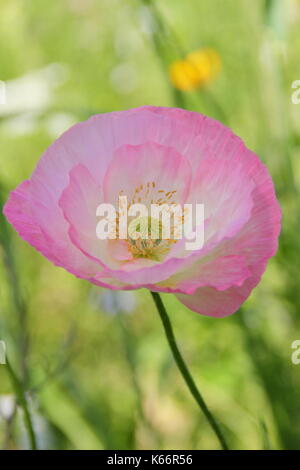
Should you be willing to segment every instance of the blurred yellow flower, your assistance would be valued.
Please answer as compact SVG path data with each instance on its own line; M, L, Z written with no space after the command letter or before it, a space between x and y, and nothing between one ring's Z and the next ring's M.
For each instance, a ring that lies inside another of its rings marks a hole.
M203 48L188 54L185 59L174 61L171 65L169 71L170 79L175 88L185 91L189 91L204 86L213 80L218 74L221 68L221 59L218 53L214 50L210 48Z

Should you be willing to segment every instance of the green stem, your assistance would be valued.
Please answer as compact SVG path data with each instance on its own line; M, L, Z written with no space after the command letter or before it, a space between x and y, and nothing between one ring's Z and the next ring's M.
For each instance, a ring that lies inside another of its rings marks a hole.
M0 224L1 228L0 239L0 256L3 249L3 258L11 293L11 297L18 320L19 328L19 336L18 343L20 346L20 367L22 383L26 384L28 379L27 358L29 346L29 341L27 323L27 306L22 293L16 267L15 259L12 248L11 239L11 233L6 220L3 214L4 198L4 193L2 185L0 180Z
M14 389L18 400L22 408L24 413L24 417L25 425L27 429L31 448L33 450L37 450L36 439L30 414L24 390L23 389L22 384L16 374L12 368L7 358L6 360L6 364L9 375Z
M209 410L202 396L199 391L189 370L178 348L171 323L159 293L155 292L151 292L163 325L168 343L171 349L175 361L187 386L209 423L216 435L220 443L223 450L227 450L228 448L227 444L218 424L214 417Z

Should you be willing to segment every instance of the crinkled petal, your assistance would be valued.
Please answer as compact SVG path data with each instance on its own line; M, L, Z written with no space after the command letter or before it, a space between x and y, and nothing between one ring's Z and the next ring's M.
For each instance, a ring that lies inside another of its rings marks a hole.
M221 291L211 287L201 287L192 295L176 294L176 296L185 306L194 311L203 315L221 318L232 314L236 312L244 301L248 298L253 288L258 284L260 277L251 277L244 282L242 286L234 286L226 290Z
M158 287L165 292L192 294L201 286L209 286L221 291L225 290L233 286L241 286L245 280L251 276L252 274L246 263L246 258L242 256L228 255L229 256L218 257L214 259L206 260L204 259L202 262L196 263L188 270L174 275L166 281L158 284Z
M48 237L41 229L34 218L32 213L31 184L29 180L20 184L15 190L11 192L8 200L4 207L3 211L9 222L11 223L22 238L34 247L47 258L56 265L65 267L68 270L79 277L94 276L99 270L99 266L87 258L77 249L71 244L69 244L67 254L65 250L60 249L60 246Z

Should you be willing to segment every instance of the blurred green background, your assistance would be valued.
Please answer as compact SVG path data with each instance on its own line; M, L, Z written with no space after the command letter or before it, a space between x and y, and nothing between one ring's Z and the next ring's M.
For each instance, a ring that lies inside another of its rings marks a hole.
M188 310L171 295L163 295L182 352L209 406L220 422L232 449L300 449L300 365L291 363L292 342L300 338L300 228L299 207L300 155L300 105L292 104L292 82L300 78L300 2L296 0L187 0L53 0L49 2L0 0L0 78L5 84L7 104L0 104L0 182L2 203L19 182L29 177L44 149L67 128L94 113L125 109L146 104L165 106L181 106L207 114L228 124L268 166L273 177L284 215L279 253L270 262L262 281L238 313L222 320L203 317ZM0 340L6 341L8 357L22 384L33 419L40 449L216 449L219 444L186 388L174 364L149 292L145 291L118 294L98 289L54 266L18 237L11 227L0 218ZM219 75L207 85L190 92L181 92L172 87L168 74L170 64L190 52L204 47L212 48L219 54L222 65ZM22 409L17 404L6 365L0 365L0 447L8 449L29 448Z

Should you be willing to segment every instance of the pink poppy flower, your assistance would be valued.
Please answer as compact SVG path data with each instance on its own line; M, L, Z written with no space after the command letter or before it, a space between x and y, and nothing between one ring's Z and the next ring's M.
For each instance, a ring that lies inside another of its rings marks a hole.
M130 290L144 287L157 292L174 293L182 303L191 309L204 315L221 317L234 313L247 298L262 276L268 260L277 250L281 213L275 194L272 180L266 168L232 131L220 123L200 114L172 108L144 107L136 109L97 115L72 127L47 149L30 178L19 185L10 195L3 212L21 237L33 246L53 263L64 268L78 277L103 287ZM96 235L97 208L101 202L117 205L119 194L125 194L128 198L148 205L150 201L171 200L176 203L204 204L205 217L204 246L192 251L186 250L185 240L137 243L132 240L99 240Z

